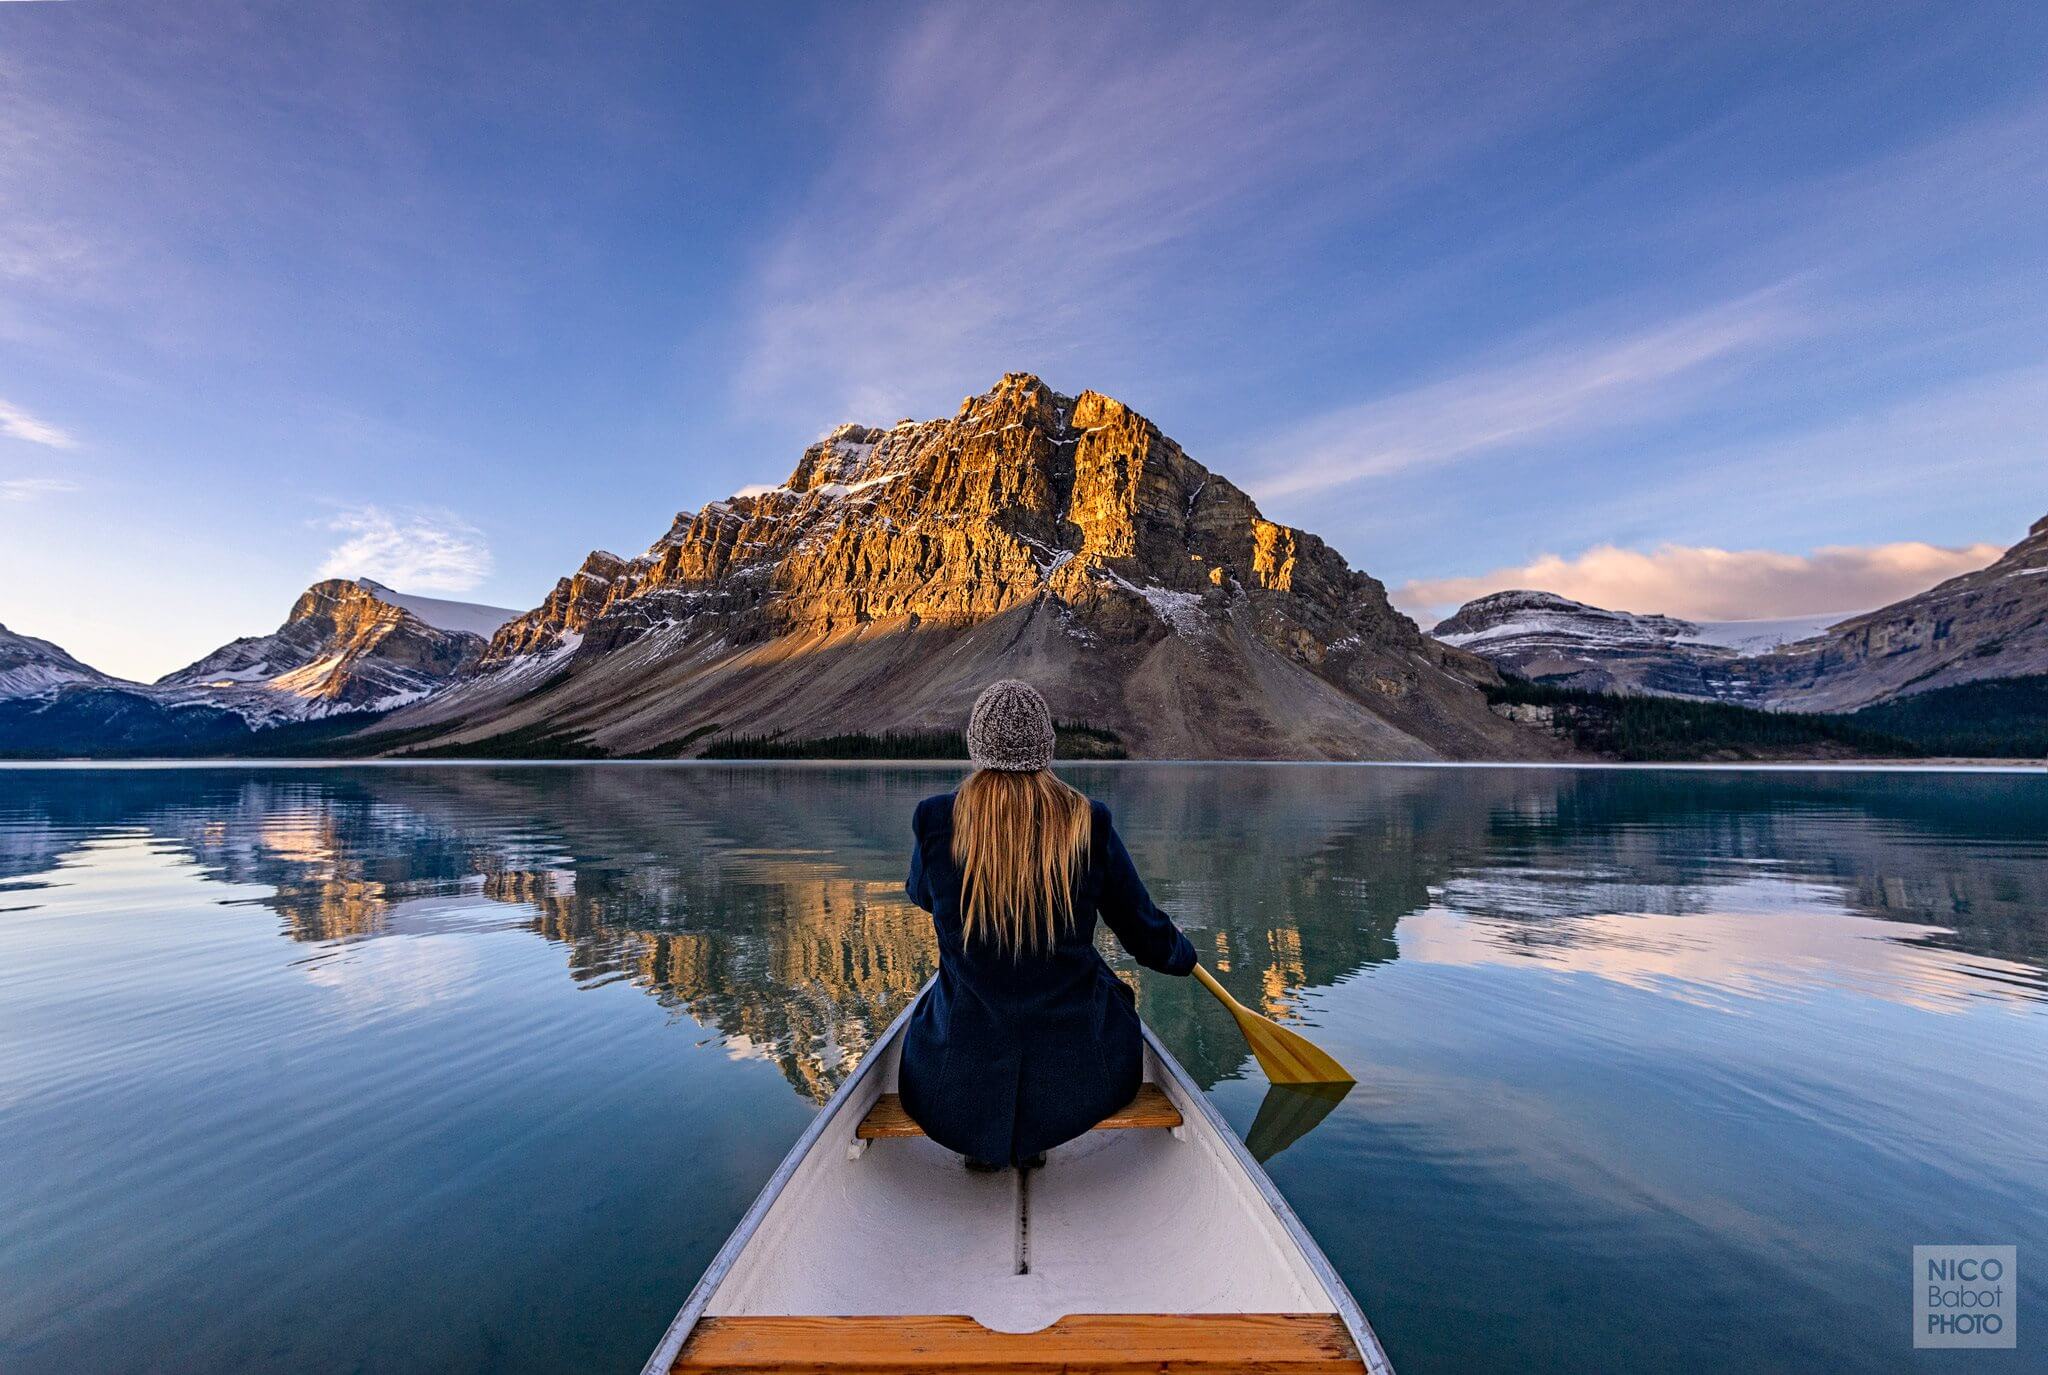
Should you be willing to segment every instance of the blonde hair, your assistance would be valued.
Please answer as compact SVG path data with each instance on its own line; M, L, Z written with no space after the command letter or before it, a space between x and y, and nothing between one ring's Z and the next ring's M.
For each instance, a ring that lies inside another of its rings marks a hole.
M1086 797L1045 769L1033 771L979 769L958 787L953 810L953 858L963 878L963 935L970 941L980 934L1014 958L1026 950L1049 949L1072 919L1073 882L1085 865L1092 838L1092 810Z

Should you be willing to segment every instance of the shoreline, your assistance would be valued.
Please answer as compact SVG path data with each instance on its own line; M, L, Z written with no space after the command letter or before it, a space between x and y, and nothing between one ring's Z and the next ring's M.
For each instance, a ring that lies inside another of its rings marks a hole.
M1517 761L1210 759L1055 759L1056 769L1084 768L1238 766L1313 768L1584 770L1732 772L1815 772L2048 774L2048 760L1962 759L1888 760L1627 761L1601 760ZM0 760L0 771L163 770L204 769L490 768L626 767L641 768L909 768L956 772L968 768L968 760L920 759L685 759L323 758L276 759L228 757L209 758Z

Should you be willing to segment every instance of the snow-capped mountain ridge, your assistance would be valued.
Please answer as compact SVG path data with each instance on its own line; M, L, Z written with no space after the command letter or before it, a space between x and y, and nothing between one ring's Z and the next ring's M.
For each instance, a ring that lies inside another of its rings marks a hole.
M52 642L16 632L0 624L0 700L38 695L77 685L115 686L124 682L85 664Z
M1539 590L1513 589L1474 599L1430 632L1442 642L1468 648L1539 636L1567 636L1597 643L1636 644L1662 643L1682 639L1695 628L1692 623L1669 617L1607 610Z
M1481 655L1508 672L1564 687L1707 698L1778 710L1817 712L1851 711L1895 698L1987 680L2048 674L2048 516L1993 564L1873 611L1751 622L1694 623L1592 607L1542 591L1518 590L1475 599L1435 628L1437 638Z
M1477 651L1480 646L1545 635L1581 638L1592 644L1606 640L1624 644L1676 643L1726 649L1745 655L1789 647L1823 633L1829 628L1862 612L1827 612L1793 617L1703 621L1599 608L1547 592L1517 588L1470 601L1431 631L1441 641Z
M1776 638L1762 623L1734 622L1702 624L1673 617L1598 608L1541 590L1517 589L1477 598L1434 627L1432 634L1441 641L1481 655L1507 672L1556 685L1595 691L1729 698L1742 695L1730 674L1742 642ZM1782 633L1804 630L1807 620L1767 623Z
M337 579L315 584L298 599L284 623L271 634L239 638L150 685L127 682L92 670L50 643L0 631L0 754L34 753L40 736L62 753L91 752L96 743L144 742L144 748L176 750L193 741L229 750L249 731L354 714L379 714L420 700L448 686L477 662L487 642L477 634L436 628L402 604L411 600L367 581ZM442 603L427 610L441 616L469 615L494 609Z

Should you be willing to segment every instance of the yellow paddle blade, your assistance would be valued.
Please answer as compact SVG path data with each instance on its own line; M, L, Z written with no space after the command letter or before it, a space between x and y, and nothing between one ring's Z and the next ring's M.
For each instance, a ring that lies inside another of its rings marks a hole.
M1302 1036L1244 1007L1199 963L1193 970L1195 976L1232 1014L1264 1072L1272 1082L1291 1084L1350 1084L1356 1081L1336 1060Z

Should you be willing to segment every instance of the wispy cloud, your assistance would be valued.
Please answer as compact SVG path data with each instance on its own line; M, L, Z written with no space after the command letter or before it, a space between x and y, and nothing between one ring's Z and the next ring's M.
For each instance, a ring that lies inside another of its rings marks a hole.
M1794 429L1755 444L1715 447L1683 456L1686 477L1672 486L1671 499L1680 507L1697 507L1718 497L1742 507L1772 493L1801 504L1866 502L1889 511L1910 500L1920 510L1975 490L1996 490L2026 517L2048 508L2048 364L2033 363L2023 367L1994 369L1945 384L1906 391L1816 426Z
M1700 268L1638 285L1608 307L1633 310L1694 280L1777 284L1635 334L1558 334L1523 358L1479 365L1403 393L1370 398L1313 415L1249 450L1250 488L1263 497L1282 497L1409 469L1424 469L1514 445L1559 442L1671 418L1722 389L1754 399L1760 413L1782 389L1783 375L1756 366L1783 348L1815 344L1801 363L1810 384L1798 406L1825 414L1814 398L1850 397L1889 371L1902 392L1947 374L1959 364L1940 355L1948 347L1964 358L1979 324L1956 318L1957 304L1976 301L1948 273L1900 267L1975 236L2010 246L2048 183L2048 100L1973 119L1966 128L1871 158L1831 177L1730 195L1694 187L1668 204L1656 192L1675 164L1701 152L1694 141L1672 145L1587 195L1630 192L1645 208L1634 232L1661 240ZM2034 269L2022 256L2017 279L2000 291L1999 327L2027 331ZM1963 453L1902 453L1897 464L1857 463L1861 481L1910 479L1934 461L1970 461ZM2009 427L2038 429L2034 408L2009 410ZM1994 254L1972 253L1975 268L1994 273ZM1907 353L1886 330L1914 329ZM1845 430L1865 422L1852 414L1835 423ZM1774 107L1748 115L1783 117ZM1651 454L1671 452L1661 438Z
M1252 492L1262 497L1286 496L1403 470L1447 464L1490 450L1541 440L1553 441L1647 419L1685 404L1799 332L1802 320L1782 290L1772 290L1636 332L1552 343L1533 355L1454 375L1401 393L1323 413L1261 444L1253 457Z
M1495 556L1503 562L1545 550L1580 549L1607 542L1645 549L1657 543L1771 548L1873 544L1894 533L1932 533L1941 544L1964 545L1980 532L2014 522L2014 533L2048 508L2048 364L2034 364L1867 397L1813 425L1786 423L1764 433L1692 443L1684 430L1630 455L1626 466L1589 469L1576 465L1569 443L1543 463L1560 485L1554 490L1470 481L1470 474L1443 474L1481 510L1451 506L1439 547L1421 546L1422 569L1388 571L1443 573L1449 549L1507 543Z
M0 433L19 440L58 449L70 449L76 447L76 441L68 432L35 416L18 406L0 399Z
M363 506L341 513L326 522L326 528L347 536L329 552L318 573L318 577L370 577L405 592L466 592L478 586L490 572L494 562L481 532L469 523L445 512L411 510L392 512L376 506Z
M1914 594L1950 577L1986 566L2003 552L1990 542L1952 548L1909 541L1870 546L1830 546L1802 555L1762 549L1734 550L1666 543L1647 553L1603 544L1569 558L1548 554L1521 566L1496 569L1483 575L1411 581L1394 593L1394 601L1426 627L1470 599L1506 589L1544 590L1599 607L1704 620L1754 619L1868 610Z
M35 500L43 496L76 490L76 484L64 479L43 478L0 479L0 502L17 503Z
M885 419L962 379L985 382L1005 367L1045 365L1115 343L1122 357L1169 314L1240 261L1266 262L1342 220L1353 224L1468 151L1512 131L1531 108L1573 88L1616 44L1620 20L1555 25L1515 9L1459 27L1415 23L1397 9L1183 12L1130 7L1012 13L935 6L868 64L829 112L835 147L813 192L767 246L748 306L751 345L740 365L741 392L759 403L794 399Z

